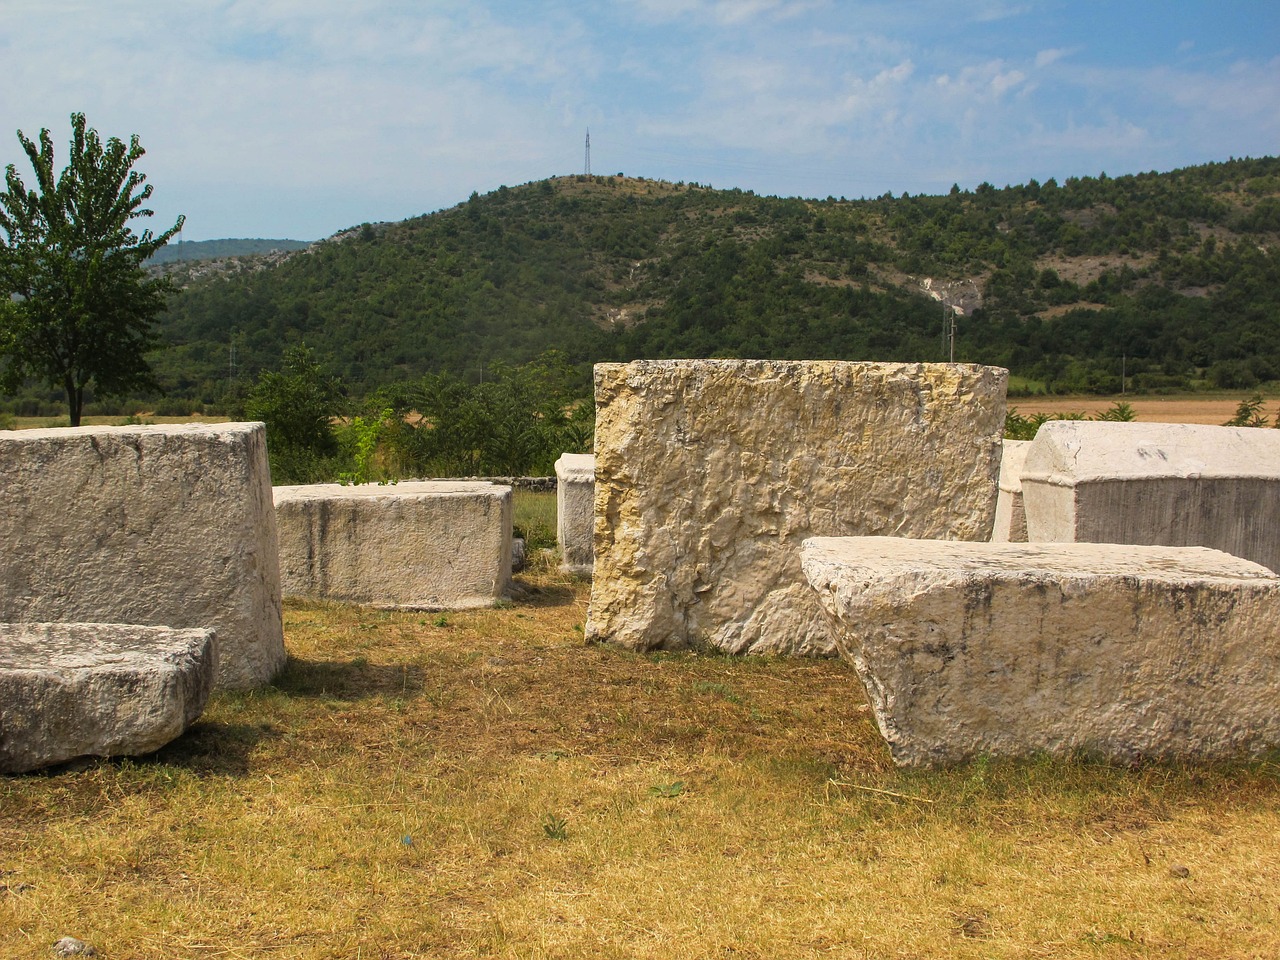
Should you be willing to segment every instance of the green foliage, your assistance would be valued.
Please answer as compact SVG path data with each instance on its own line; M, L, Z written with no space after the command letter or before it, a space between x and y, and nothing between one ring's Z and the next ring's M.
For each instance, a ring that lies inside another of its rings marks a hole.
M1270 421L1263 411L1264 400L1260 394L1254 394L1253 396L1240 402L1234 416L1223 425L1238 427L1266 427ZM1280 426L1280 414L1276 423Z
M182 228L183 218L158 236L147 230L136 236L130 222L153 214L142 206L153 192L144 175L131 168L145 154L135 134L127 145L113 136L104 143L95 129L87 128L84 113L73 113L69 164L57 175L50 131L42 129L36 143L19 132L18 138L35 175L35 187L28 190L13 163L6 167L6 188L0 195L0 300L6 304L0 316L0 387L15 392L26 380L36 380L65 391L71 425L79 426L87 387L105 396L155 388L156 384L144 355L156 342L151 323L165 307L171 287L166 280L146 277L141 265Z
M567 819L552 813L548 813L544 817L542 823L543 834L548 840L563 841L568 838Z
M281 484L318 482L336 479L339 470L338 445L332 422L343 411L343 394L339 381L328 374L310 349L303 343L286 350L281 370L262 372L245 402L244 413L250 419L265 422L273 481Z
M1025 417L1019 414L1015 406L1007 409L1004 437L1011 440L1033 440L1040 426L1047 422L1057 420L1081 420L1123 422L1131 422L1136 420L1136 414L1131 405L1122 401L1117 401L1109 408L1092 417L1080 412L1066 412L1038 413Z

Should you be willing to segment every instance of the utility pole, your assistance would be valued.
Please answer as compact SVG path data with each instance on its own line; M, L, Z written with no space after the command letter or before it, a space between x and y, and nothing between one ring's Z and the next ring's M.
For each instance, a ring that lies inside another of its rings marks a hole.
M589 127L586 132L585 149L585 153L584 176L591 176L590 141Z

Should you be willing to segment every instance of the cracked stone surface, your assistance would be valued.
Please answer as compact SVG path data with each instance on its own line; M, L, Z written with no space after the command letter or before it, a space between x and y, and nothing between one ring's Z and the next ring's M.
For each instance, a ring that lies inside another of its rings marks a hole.
M587 637L639 649L705 646L731 652L834 655L834 643L800 569L799 544L811 535L890 535L985 540L991 536L1005 407L1006 370L972 365L865 363L834 361L696 361L652 361L596 365L595 504L595 565Z

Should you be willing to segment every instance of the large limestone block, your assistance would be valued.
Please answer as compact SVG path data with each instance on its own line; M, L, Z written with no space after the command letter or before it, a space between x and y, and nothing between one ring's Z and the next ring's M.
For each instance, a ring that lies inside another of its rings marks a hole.
M557 539L561 550L563 571L578 574L590 574L593 568L594 556L595 460L594 455L563 453L555 464L557 483Z
M1097 544L982 544L878 538L812 539L803 546L803 571L831 620L843 653L857 670L895 763L905 766L949 765L982 754L1005 756L1080 750L1115 758L1162 757L1206 758L1254 754L1280 745L1280 580L1262 566L1211 549Z
M1280 571L1280 431L1184 424L1065 421L1044 423L1029 450L1021 477L1029 540L1036 542L1093 542L1209 546Z
M1022 492L1021 478L1031 441L1005 439L1002 443L1002 449L992 542L1027 542L1027 524Z
M181 735L202 714L215 680L217 655L213 631L205 629L181 629L115 624L59 623L0 624L0 772L20 773L86 756L131 756L153 752Z
M0 621L47 622L107 622L215 629L219 639L218 685L243 689L268 682L285 662L275 525L264 429L260 422L150 426L63 428L0 433Z
M329 599L393 609L461 609L488 606L508 594L511 574L512 488L479 481L420 481L385 485L374 484L352 485L326 484L275 487L274 494L279 531L281 576L285 595Z
M799 567L799 544L811 535L886 535L985 540L991 535L1005 402L1006 370L982 366L801 361L705 361L606 363L595 367L596 425L595 569L586 636L639 649L705 645L731 652L833 654L833 642Z

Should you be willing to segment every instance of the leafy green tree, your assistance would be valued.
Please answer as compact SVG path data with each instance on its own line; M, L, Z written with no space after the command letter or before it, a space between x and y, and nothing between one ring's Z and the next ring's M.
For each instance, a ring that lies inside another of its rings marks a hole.
M308 483L334 479L341 468L334 460L339 448L332 421L341 414L344 401L342 386L337 378L330 376L305 343L287 347L280 371L262 372L245 402L245 415L266 424L268 451L273 478L277 483Z
M158 236L147 230L136 236L130 223L153 214L142 206L153 192L144 175L131 168L144 153L135 134L127 145L115 137L104 142L80 112L71 115L72 134L69 162L57 175L50 131L42 128L37 144L18 131L18 139L35 173L35 187L28 190L13 163L6 167L6 188L0 195L0 296L11 304L0 316L0 386L12 391L31 378L65 390L72 426L79 426L87 385L106 396L157 387L144 354L155 344L151 321L164 309L171 286L166 280L147 277L141 264L182 228L183 218Z

